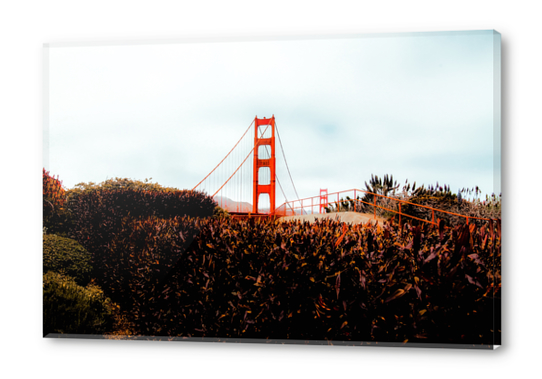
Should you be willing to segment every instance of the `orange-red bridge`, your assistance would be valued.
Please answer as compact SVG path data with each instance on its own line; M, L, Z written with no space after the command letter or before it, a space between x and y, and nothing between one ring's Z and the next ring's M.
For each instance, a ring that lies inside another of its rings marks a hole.
M467 223L471 219L488 220L482 218L470 217L381 195L357 189L328 193L327 189L320 189L319 195L307 198L299 199L286 159L274 115L270 118L255 118L238 141L228 153L208 175L192 189L203 191L211 195L219 205L233 215L257 217L301 215L345 210L357 211L371 209L376 219L377 209L382 209L397 215L400 223L403 216L434 224L443 213L449 214L464 218ZM431 219L423 219L404 214L401 208L407 204L424 208L431 214ZM284 190L286 173L296 195L294 200L288 200ZM277 184L284 200L282 204L277 206ZM283 159L278 161L276 152L277 142ZM279 179L279 170L283 176L283 183ZM253 133L248 132L253 128Z

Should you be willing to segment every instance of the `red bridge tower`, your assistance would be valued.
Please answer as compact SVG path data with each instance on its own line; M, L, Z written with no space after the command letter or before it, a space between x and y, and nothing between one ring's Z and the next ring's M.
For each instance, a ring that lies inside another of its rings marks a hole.
M258 213L258 207L259 199L261 194L268 194L270 202L270 214L275 213L275 182L276 178L275 141L275 120L274 115L269 119L264 118L262 119L255 118L254 160L253 167L253 213ZM259 181L260 177L266 177L263 171L269 171L270 178L269 183L264 184ZM259 159L259 155L263 155L264 152L268 154L270 149L270 158L266 155L265 159ZM270 133L267 132L263 133L271 126L271 137L262 138ZM265 126L262 128L259 126Z

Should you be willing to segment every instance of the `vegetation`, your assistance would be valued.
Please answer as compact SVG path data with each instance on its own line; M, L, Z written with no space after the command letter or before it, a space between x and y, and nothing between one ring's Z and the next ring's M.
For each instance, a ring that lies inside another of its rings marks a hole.
M62 183L58 177L51 176L49 172L43 169L43 178L42 182L43 188L43 226L51 233L60 233L65 235L70 226L69 227L70 221L69 212L65 209L66 199L66 192L62 185Z
M174 221L181 215L189 215L195 217L206 217L214 215L221 218L228 218L229 214L217 206L211 198L199 192L185 191L161 186L146 179L144 182L120 178L111 179L99 184L91 183L80 183L72 190L65 190L60 180L44 170L43 178L44 219L43 254L44 284L44 333L105 333L113 335L125 335L132 330L131 323L116 305L112 307L108 298L91 278L99 280L101 285L110 283L105 275L112 270L122 278L123 273L104 265L101 253L112 244L117 233L125 233L137 220L170 219ZM108 297L116 292L108 288ZM66 325L60 325L62 318L66 318ZM90 308L95 311L87 313Z
M321 220L312 224L272 219L234 219L203 193L162 188L158 185L117 179L100 186L88 184L67 193L66 206L73 217L71 234L90 254L92 265L92 282L84 288L65 275L76 275L80 270L67 271L69 258L58 259L44 278L44 330L68 333L99 333L117 338L135 336L204 337L352 341L420 342L489 345L500 342L501 221L446 226L443 219L437 225L387 222L383 225L352 225L330 220ZM446 188L413 189L407 192L419 202L448 201L453 205L464 201ZM374 178L366 186L387 196L401 196L392 177ZM56 243L79 252L55 252L55 257L83 256L83 249L55 236ZM498 209L500 201L489 205L469 203L479 211L483 207ZM347 199L338 207L359 209L353 200ZM66 326L58 314L66 316Z
M155 217L167 219L185 215L193 217L211 217L217 204L211 197L203 193L186 190L180 190L162 187L158 185L131 181L124 179L117 179L113 181L108 181L99 186L91 185L79 185L77 189L69 194L67 204L73 216L73 227L70 235L91 252L97 252L106 247L129 220Z
M44 336L50 333L89 334L100 334L109 330L113 322L113 306L99 287L89 283L86 287L78 285L72 278L50 271L43 275L43 328Z
M91 278L92 267L90 261L92 256L76 241L71 239L49 234L43 234L43 272L46 273L50 271L58 273L73 278L77 284L84 286L90 282Z
M424 186L416 187L416 181L411 185L408 181L401 187L391 174L381 178L373 174L369 183L365 182L365 193L355 199L348 198L340 199L339 204L333 204L325 208L327 212L352 211L366 213L373 213L376 205L376 215L389 219L397 215L399 211L399 206L401 202L401 213L420 219L437 221L438 218L450 225L460 224L465 222L464 218L442 212L434 211L425 207L434 208L470 217L501 219L501 197L496 195L486 196L485 200L480 200L481 191L478 187L471 189L462 189L454 194L447 185ZM408 221L416 223L415 218Z
M219 206L216 206L214 209L213 213L213 217L223 218L227 218L231 217L231 216L228 211Z
M164 187L156 183L151 182L152 178L147 178L142 181L134 180L126 178L112 178L98 184L93 182L77 184L72 191L72 194L76 194L95 191L114 190L121 190L126 189L156 192L175 192L179 190L171 187Z
M336 221L324 220L314 224L294 222L281 223L273 220L197 219L180 218L167 220L153 219L131 225L103 257L103 266L110 268L103 277L114 299L127 313L136 333L141 335L231 337L314 340L323 339L350 341L420 341L446 343L493 344L493 309L500 299L500 224L493 224L478 228L475 224L458 226L450 230L429 226L412 227L407 225L402 228L388 224L383 228L366 225L351 226Z

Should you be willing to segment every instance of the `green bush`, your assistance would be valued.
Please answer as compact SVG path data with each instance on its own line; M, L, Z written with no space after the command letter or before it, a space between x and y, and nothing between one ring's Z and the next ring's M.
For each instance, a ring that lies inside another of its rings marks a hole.
M43 277L43 332L45 337L50 333L75 334L102 334L108 331L113 324L113 308L108 298L104 296L103 291L97 286L90 284L85 287L79 286L72 278L53 272L48 272Z
M43 273L51 271L72 277L79 285L87 285L91 278L92 267L90 263L91 257L87 250L76 241L71 239L62 237L55 235L43 235Z
M231 216L229 212L225 209L219 206L216 206L214 209L213 213L213 217L218 218L230 218Z
M134 180L126 178L120 178L116 177L97 184L93 182L85 183L78 183L73 190L68 191L74 194L82 193L86 193L94 191L113 190L119 190L126 189L159 192L175 192L179 190L172 187L165 187L157 183L152 183L149 178L142 181Z

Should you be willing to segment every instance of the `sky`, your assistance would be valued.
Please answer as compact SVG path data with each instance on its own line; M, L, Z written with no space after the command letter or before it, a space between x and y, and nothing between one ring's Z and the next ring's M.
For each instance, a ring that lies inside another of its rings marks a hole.
M168 187L191 189L217 165L240 138L255 118L275 117L289 171L295 185L295 192L278 146L276 150L279 180L286 194L277 194L277 206L286 198L317 196L323 187L333 192L354 188L363 189L373 175L392 175L399 183L414 182L420 185L448 184L453 191L478 186L484 194L500 193L500 34L491 31L364 35L306 39L240 40L114 44L51 44L44 47L46 62L44 141L44 167L70 188L81 182L98 182L117 177L151 181ZM250 149L253 130L239 148ZM251 178L245 173L242 181L250 187ZM244 153L236 152L235 157L242 160Z

